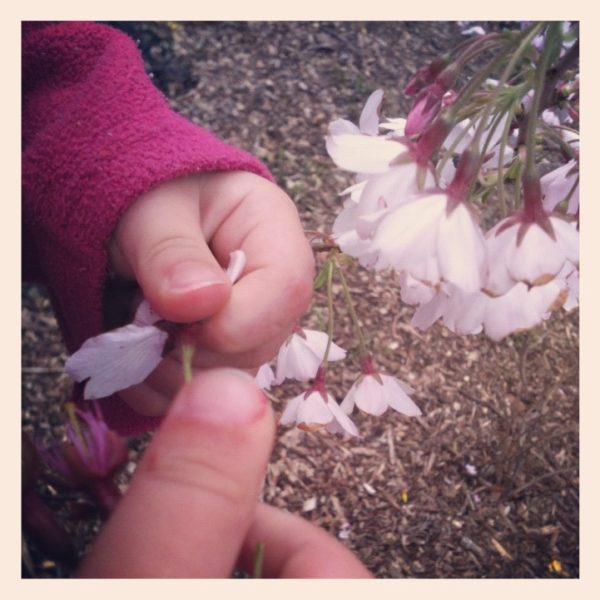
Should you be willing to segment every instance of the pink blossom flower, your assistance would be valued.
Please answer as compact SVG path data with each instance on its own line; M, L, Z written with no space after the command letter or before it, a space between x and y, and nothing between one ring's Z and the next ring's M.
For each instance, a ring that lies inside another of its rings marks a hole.
M447 281L466 291L476 291L483 285L486 272L485 249L483 235L470 210L464 202L456 202L442 191L423 194L415 199L390 210L381 218L373 236L373 246L379 253L383 266L391 265L398 271L406 271L417 279L425 266L433 262L439 273L439 280Z
M301 429L308 431L315 431L327 426L334 431L344 432L352 436L358 436L358 430L352 421L336 402L333 396L324 389L320 390L313 387L306 392L297 396L289 401L280 419L280 424L284 425L295 424Z
M95 500L100 510L107 515L115 508L121 498L122 494L114 478L119 469L123 467L128 458L128 448L124 439L107 427L98 404L93 402L91 411L77 409L74 414L78 424L71 422L66 425L66 440L52 446L40 449L39 453L48 467L62 477L65 484L86 489Z
M499 341L511 333L529 329L541 323L554 310L561 306L568 295L566 282L558 277L542 286L530 287L521 282L514 284L507 293L495 298L483 292L467 294L456 289L446 290L439 290L429 303L421 305L414 314L411 324L421 330L425 330L440 318L450 330L460 335L476 334L482 331L492 340Z
M329 134L326 139L326 148L333 161L342 169L356 173L363 173L368 174L385 172L390 167L390 163L402 155L408 153L408 147L403 143L395 139L387 137L365 135L360 133L348 131L340 121L334 121L329 128Z
M117 434L109 429L104 420L100 407L96 402L92 402L92 411L76 409L75 414L79 421L79 426L77 430L71 422L65 426L66 442L40 449L40 454L47 465L57 473L73 483L84 483L94 480L113 476L128 458L128 450L125 441Z
M523 282L530 286L543 285L554 278L568 261L576 265L579 263L579 233L574 225L557 216L549 216L547 220L550 230L538 222L525 222L523 214L518 213L501 221L487 233L486 240L489 268L489 276L484 288L492 295L504 295L516 282Z
M347 414L351 414L355 405L363 411L376 416L380 416L390 407L399 412L408 416L416 416L421 415L421 411L409 396L414 390L408 385L395 377L383 374L375 369L370 358L363 361L363 373L352 386L340 406Z
M324 357L328 339L327 334L320 331L298 328L284 343L278 353L276 365L276 382L281 384L286 377L300 381L307 381L315 377ZM346 351L332 342L329 352L328 361L336 361L344 359L346 355Z

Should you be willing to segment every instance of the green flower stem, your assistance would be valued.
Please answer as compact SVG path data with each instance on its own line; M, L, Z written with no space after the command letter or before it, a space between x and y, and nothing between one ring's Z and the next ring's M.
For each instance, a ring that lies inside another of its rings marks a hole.
M326 264L327 272L327 276L326 280L327 286L328 327L327 333L328 337L327 343L322 362L321 363L321 368L325 371L331 346L333 341L334 319L333 294L332 284L333 278L333 258L336 252L332 250Z
M192 344L181 344L181 355L184 380L187 383L191 383L193 375L192 365L192 361L195 350L195 348Z
M540 23L530 27L525 34L520 43L517 49L511 57L502 74L497 85L494 89L485 107L477 130L474 137L473 145L477 147L485 129L488 120L493 110L496 106L497 100L501 91L512 74L517 63L528 48L531 42L539 32L544 25ZM483 160L483 153L480 159Z
M498 46L505 42L504 36L500 33L490 33L483 36L476 38L472 41L471 45L466 48L462 52L456 59L456 63L461 67L478 55L481 54Z
M454 120L457 116L458 112L467 104L471 102L473 96L483 83L499 66L513 50L514 46L511 42L506 45L498 55L489 61L487 65L478 71L478 72L461 91L456 100L449 109L449 119ZM517 39L521 39L517 52L511 59L509 64L510 70L502 83L502 79L492 95L494 104L499 90L503 85L512 71L516 62L532 40L542 27L542 24L534 24L531 27L518 35Z
M515 176L514 197L514 210L518 210L521 205L521 193L523 170L523 163L520 157L518 160L516 178Z
M359 345L359 353L362 358L368 354L367 346L364 335L357 316L351 296L349 288L342 270L337 263L334 257L333 263L336 273L338 276L341 284L348 309L352 322L357 334Z
M548 27L546 38L543 50L536 68L534 94L531 106L526 121L526 151L524 172L524 176L529 179L533 179L537 177L537 171L535 163L535 135L537 126L538 116L541 106L541 101L544 91L547 78L547 71L551 54L553 51L553 43L555 35L560 35L560 23L551 23Z
M504 180L504 153L508 142L508 138L510 134L511 123L513 119L515 111L514 102L509 109L507 118L504 127L500 143L498 165L498 197L502 219L507 216L506 198Z
M572 146L568 143L563 140L561 136L556 130L556 128L548 125L542 121L540 124L544 131L544 135L551 139L560 147L560 151L564 154L570 159L576 159L577 155ZM559 128L576 133L576 131L568 127L563 126Z
M264 542L258 542L256 544L252 578L262 578L264 559L265 546Z
M64 406L66 412L70 423L77 436L80 440L83 446L83 447L87 448L87 444L83 435L80 425L79 421L76 414L76 405L72 402L66 402Z

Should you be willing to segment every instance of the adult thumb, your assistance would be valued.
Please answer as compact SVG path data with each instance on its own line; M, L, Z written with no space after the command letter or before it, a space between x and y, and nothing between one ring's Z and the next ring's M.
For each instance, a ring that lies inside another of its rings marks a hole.
M155 438L148 448L128 489L81 566L79 577L112 578L167 578L230 577L244 538L251 524L274 437L274 418L266 398L247 374L231 369L204 371L180 391Z
M166 319L175 322L191 322L205 318L215 313L226 303L231 291L229 280L208 246L201 227L198 185L194 178L181 178L164 183L140 197L126 212L120 220L115 232L111 246L111 261L117 273L135 278L141 287L144 295L156 312Z

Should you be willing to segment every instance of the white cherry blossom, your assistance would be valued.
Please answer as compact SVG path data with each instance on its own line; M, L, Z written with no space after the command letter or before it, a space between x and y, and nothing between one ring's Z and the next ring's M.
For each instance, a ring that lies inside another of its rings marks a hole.
M299 381L307 381L315 377L324 357L328 339L327 333L308 329L298 329L284 342L278 353L276 365L276 383L282 383L286 378L295 379ZM347 354L345 350L332 342L329 352L328 361L334 361L343 360Z
M556 216L549 216L548 220L554 233L554 238L536 222L524 223L517 218L509 217L500 222L486 234L486 244L489 267L489 276L484 288L493 295L504 295L516 282L523 282L530 286L542 285L555 277L561 270L567 261L579 265L579 234L574 224Z
M541 286L529 287L521 282L514 284L506 294L494 297L482 292L467 294L453 288L449 293L441 289L429 303L421 305L414 314L411 324L419 329L424 330L431 326L437 319L442 318L445 326L458 335L478 334L482 331L492 340L499 341L511 333L532 328L548 317L551 312L561 306L568 295L567 283L562 279L556 278Z
M358 430L351 420L338 404L332 395L325 391L312 388L305 393L299 395L289 401L280 419L280 424L285 425L295 424L301 429L308 431L314 431L328 426L334 431L344 432L352 436L358 436Z
M414 390L402 381L394 377L375 372L376 373L363 373L352 386L342 402L341 408L350 415L355 405L364 412L377 416L382 415L390 407L399 412L408 416L420 416L422 412L409 396Z
M380 221L373 236L373 249L378 250L383 266L391 265L399 272L405 271L417 278L429 261L433 260L439 272L439 280L447 281L466 291L477 291L484 282L486 271L485 249L483 235L470 210L462 201L452 207L452 200L443 192L437 191L432 193L422 195L389 211Z

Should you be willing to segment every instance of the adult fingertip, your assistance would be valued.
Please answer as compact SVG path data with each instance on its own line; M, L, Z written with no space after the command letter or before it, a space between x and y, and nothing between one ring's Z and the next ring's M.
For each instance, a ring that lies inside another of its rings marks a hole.
M253 377L244 371L230 368L223 368L206 371L196 377L182 389L168 414L167 419L172 420L179 419L200 421L210 426L236 426L252 424L264 418L269 408L269 403L265 395L258 387Z

